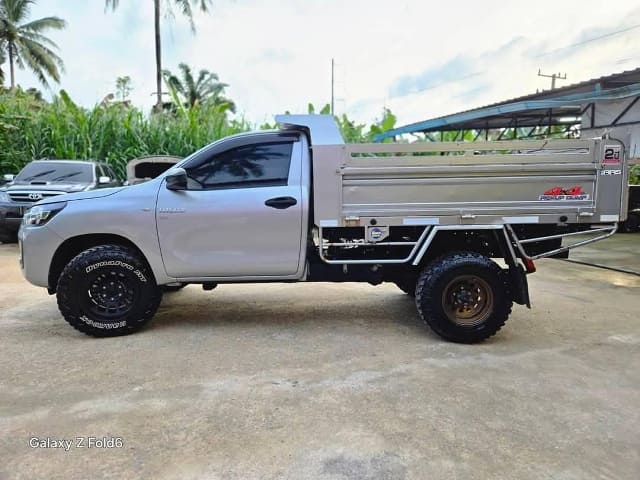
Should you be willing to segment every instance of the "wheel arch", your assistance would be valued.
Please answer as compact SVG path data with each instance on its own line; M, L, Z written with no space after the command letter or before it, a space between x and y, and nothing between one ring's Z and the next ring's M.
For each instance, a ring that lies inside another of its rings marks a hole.
M49 269L48 280L48 293L55 294L59 277L63 270L70 260L83 251L99 245L111 244L125 246L133 249L147 265L152 272L153 270L147 257L141 249L133 242L129 239L123 236L115 234L85 234L76 236L67 239L59 245L52 258Z
M516 261L506 237L502 225L460 226L438 226L429 234L413 260L412 264L421 268L433 260L448 253L463 251L474 252L489 258L502 258L510 264Z

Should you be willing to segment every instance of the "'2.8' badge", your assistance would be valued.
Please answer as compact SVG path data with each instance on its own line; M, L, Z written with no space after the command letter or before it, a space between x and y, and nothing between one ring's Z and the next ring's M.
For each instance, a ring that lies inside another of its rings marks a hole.
M620 145L606 145L604 150L604 154L602 164L620 164L622 155L622 149Z

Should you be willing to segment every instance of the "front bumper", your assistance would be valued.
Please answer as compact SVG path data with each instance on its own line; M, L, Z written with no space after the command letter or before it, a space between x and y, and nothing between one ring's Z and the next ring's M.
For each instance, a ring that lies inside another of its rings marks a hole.
M29 204L19 204L13 203L9 204L5 203L0 203L0 232L5 232L14 233L18 231L20 227L24 213L32 206Z
M48 279L51 262L56 251L63 241L61 237L56 234L45 225L43 226L25 226L20 229L18 236L20 247L20 264L24 277L31 283L37 286L48 288Z

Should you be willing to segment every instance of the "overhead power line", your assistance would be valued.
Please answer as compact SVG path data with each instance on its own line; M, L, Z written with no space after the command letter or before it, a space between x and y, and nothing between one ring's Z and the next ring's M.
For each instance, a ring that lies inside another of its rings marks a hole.
M618 35L640 28L640 24L632 26L595 37L573 44L563 47L558 48L538 55L533 58L538 58L546 56L551 55L560 51L566 50L578 47L589 43L607 38Z

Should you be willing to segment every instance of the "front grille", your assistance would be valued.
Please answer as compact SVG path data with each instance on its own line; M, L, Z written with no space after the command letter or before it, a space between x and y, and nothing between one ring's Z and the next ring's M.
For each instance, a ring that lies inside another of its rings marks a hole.
M36 192L32 191L13 191L8 193L10 199L15 202L26 203L34 203L43 199L44 199L64 194L66 192L39 191ZM41 197L36 197L39 195Z

